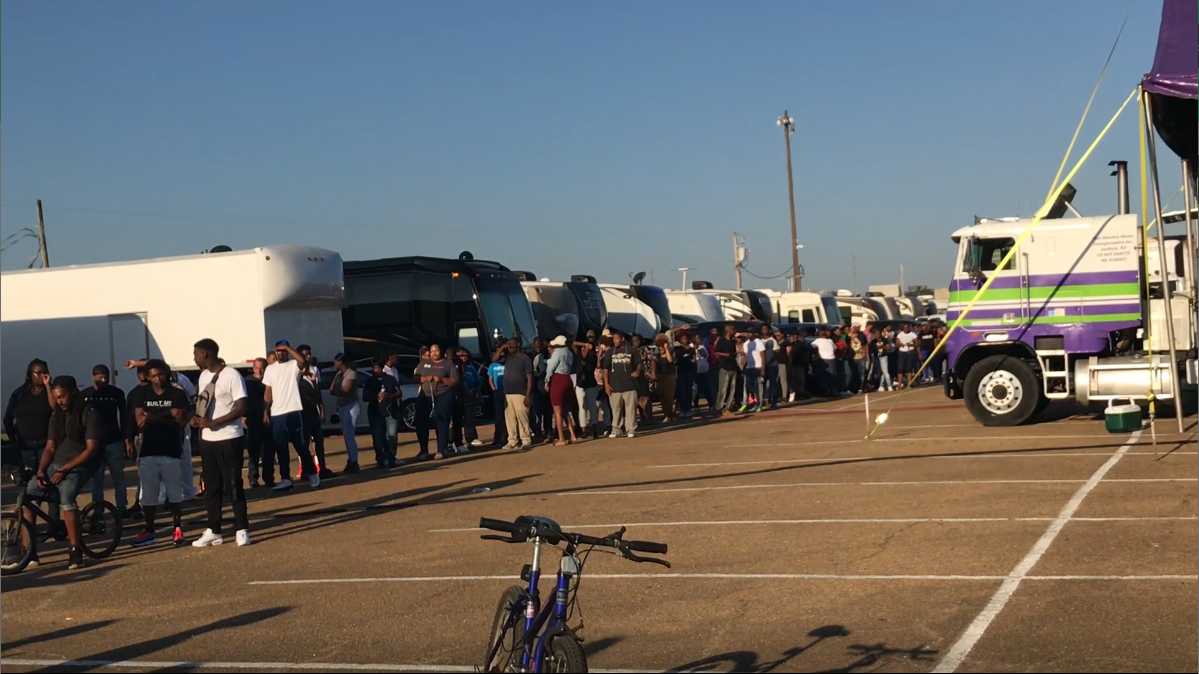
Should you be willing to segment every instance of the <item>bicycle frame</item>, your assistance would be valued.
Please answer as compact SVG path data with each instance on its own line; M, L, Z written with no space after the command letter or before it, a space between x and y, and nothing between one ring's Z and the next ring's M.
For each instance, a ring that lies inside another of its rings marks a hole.
M528 581L528 603L525 608L525 632L521 658L522 671L530 672L539 672L548 640L566 629L567 609L571 574L564 572L561 563L556 576L556 588L554 602L541 606L539 593L541 542L540 538L533 538L533 558ZM573 559L574 545L568 545L562 559Z

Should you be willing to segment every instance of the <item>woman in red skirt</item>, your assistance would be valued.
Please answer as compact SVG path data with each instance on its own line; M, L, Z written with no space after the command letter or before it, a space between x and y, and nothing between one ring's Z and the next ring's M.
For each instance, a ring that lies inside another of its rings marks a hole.
M574 382L571 377L574 364L574 354L567 346L567 337L560 335L550 342L551 354L546 367L546 382L558 436L555 446L567 446L566 434L569 432L571 442L577 441L573 425L565 421L564 409L569 411L570 399L575 395Z

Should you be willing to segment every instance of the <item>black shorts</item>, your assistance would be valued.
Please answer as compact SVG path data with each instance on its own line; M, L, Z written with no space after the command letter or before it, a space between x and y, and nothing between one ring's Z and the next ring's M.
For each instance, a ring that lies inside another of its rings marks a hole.
M919 369L919 362L917 354L913 349L913 351L899 352L898 357L898 374L913 374Z

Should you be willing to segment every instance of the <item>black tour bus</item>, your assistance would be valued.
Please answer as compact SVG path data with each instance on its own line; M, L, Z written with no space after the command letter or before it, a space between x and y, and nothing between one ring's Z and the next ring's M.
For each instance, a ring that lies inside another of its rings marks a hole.
M458 259L423 257L403 257L344 262L345 301L343 325L347 355L354 359L398 353L402 356L415 355L421 346L436 343L443 347L465 347L478 361L487 362L500 340L515 337L526 350L538 333L533 312L515 274L499 263L475 259L465 251Z

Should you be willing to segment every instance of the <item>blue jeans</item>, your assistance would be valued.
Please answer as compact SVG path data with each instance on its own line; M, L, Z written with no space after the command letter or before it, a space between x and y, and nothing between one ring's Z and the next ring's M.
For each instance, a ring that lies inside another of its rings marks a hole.
M356 441L356 431L359 414L359 408L357 400L349 404L339 407L337 412L341 423L343 438L347 453L347 462L358 464L358 449Z
M39 485L36 478L31 479L26 488L26 495L35 499L43 499L60 507L63 512L78 511L77 500L78 495L92 474L95 468L84 465L76 468L67 473L58 485L50 484L44 489ZM61 467L57 464L52 463L47 467L46 474L50 478Z
M438 453L443 456L449 456L449 448L451 444L450 427L453 414L453 407L454 395L452 391L448 391L435 397L432 403L431 419L437 428L437 441Z
M123 440L119 440L108 444L98 451L102 455L92 476L92 501L97 502L103 500L104 470L106 466L111 474L115 496L115 506L120 510L125 510L127 506L126 484L124 476L125 458L125 450Z
M679 368L678 373L676 393L676 398L680 412L684 416L689 416L692 411L694 396L693 386L695 381L695 373L691 370Z
M289 443L294 446L296 452L301 462L303 477L316 473L315 465L304 438L302 412L297 411L271 417L271 427L276 451L283 479L290 479L290 462L287 448Z

